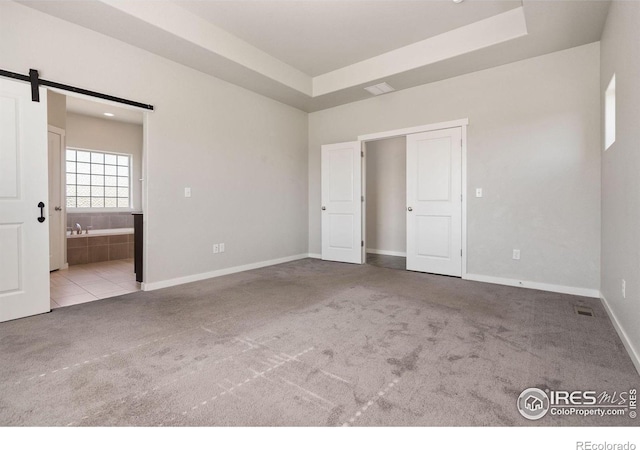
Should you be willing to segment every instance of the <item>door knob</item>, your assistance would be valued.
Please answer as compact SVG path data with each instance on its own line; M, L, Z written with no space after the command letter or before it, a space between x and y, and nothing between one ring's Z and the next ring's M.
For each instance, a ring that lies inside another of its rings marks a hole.
M54 209L56 211L60 211L63 209L59 206L55 206Z
M327 209L326 208L325 206L321 206L323 207L321 208L323 211Z
M410 212L414 210L413 209L412 207L408 207L408 211Z

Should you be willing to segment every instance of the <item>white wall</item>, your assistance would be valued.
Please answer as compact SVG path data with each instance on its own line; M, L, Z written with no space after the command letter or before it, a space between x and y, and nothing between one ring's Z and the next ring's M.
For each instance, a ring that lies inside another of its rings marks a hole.
M406 137L398 137L370 142L366 144L366 236L367 249L406 254Z
M142 125L120 122L72 113L67 113L66 124L66 142L68 147L73 147L92 150L99 150L109 152L123 153L132 155L132 178L131 182L132 192L133 210L142 210L141 197L141 177L143 134L143 129ZM83 210L75 210L80 213Z
M147 162L147 206L144 211L147 224L147 260L146 281L153 283L307 252L307 186L307 114L303 112L100 34L49 16L13 2L0 2L0 59L3 69L24 73L34 67L45 78L155 105L156 111L149 114L146 128ZM212 255L212 243L226 243L225 254ZM183 187L191 187L193 196L185 199Z
M468 118L468 271L473 274L588 289L590 294L597 295L600 282L600 151L599 44L595 43L369 99L309 114L309 252L320 253L320 145L353 140L359 135L464 118ZM477 199L471 195L477 186L484 188L484 198ZM513 248L521 249L521 261L512 260Z
M602 152L602 269L601 290L631 351L635 356L636 366L640 372L640 273L640 57L640 2L614 1L611 5L601 43L601 75L600 92L604 103L604 92L613 74L616 74L616 140L606 152ZM626 280L626 298L622 298L622 279Z
M52 91L47 91L47 117L48 125L54 126L63 130L66 130L66 96L60 94Z

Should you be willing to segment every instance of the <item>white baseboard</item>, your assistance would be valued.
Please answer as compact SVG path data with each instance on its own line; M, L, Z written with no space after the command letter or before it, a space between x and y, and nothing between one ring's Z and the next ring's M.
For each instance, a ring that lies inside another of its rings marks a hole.
M183 284L222 276L236 273L260 268L284 263L302 259L309 257L308 253L281 258L258 262L245 265L232 267L203 273L181 277L150 283L142 283L140 288L144 291L150 291L159 289Z
M317 253L309 253L306 255L310 258L318 259L322 259L322 255Z
M535 282L525 281L513 279L473 274L466 274L462 276L462 278L468 280L519 287L566 294L595 298L600 298L600 292L596 289L592 289L566 286Z
M608 302L605 297L601 294L600 298L603 305L611 321L634 365L638 373L640 374L640 353L634 347L620 323L617 317L611 308Z
M368 253L383 255L392 256L406 257L406 252L398 252L386 250L374 249L367 248L366 251Z

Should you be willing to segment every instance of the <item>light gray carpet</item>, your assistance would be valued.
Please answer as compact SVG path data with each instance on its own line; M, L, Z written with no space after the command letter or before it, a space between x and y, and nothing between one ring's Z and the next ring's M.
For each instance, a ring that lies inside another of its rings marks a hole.
M58 309L49 314L0 324L0 425L120 425L354 425L637 425L634 420L617 418L546 417L536 422L526 421L516 410L516 399L524 388L624 390L640 386L638 375L598 300L480 283L364 265L358 266L309 259L152 292L140 292L105 300ZM574 304L587 305L595 310L596 318L575 315Z

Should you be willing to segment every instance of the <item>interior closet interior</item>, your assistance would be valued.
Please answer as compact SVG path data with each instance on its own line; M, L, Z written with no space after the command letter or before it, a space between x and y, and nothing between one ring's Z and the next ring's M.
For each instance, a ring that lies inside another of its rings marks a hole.
M367 142L365 146L365 178L366 224L365 228L366 238L366 260L367 264L393 269L406 270L406 141L405 135L391 138Z

